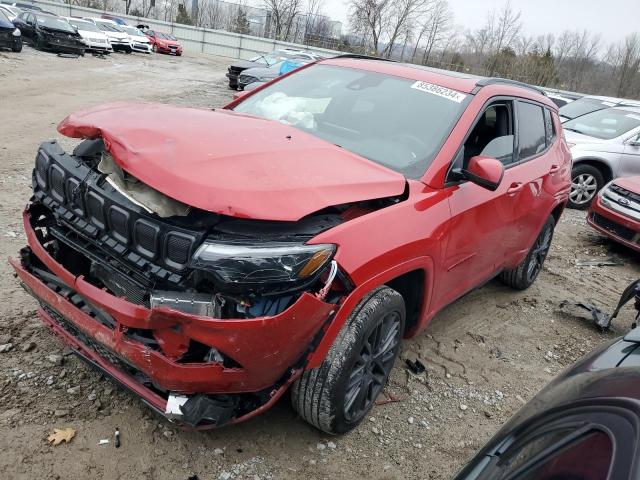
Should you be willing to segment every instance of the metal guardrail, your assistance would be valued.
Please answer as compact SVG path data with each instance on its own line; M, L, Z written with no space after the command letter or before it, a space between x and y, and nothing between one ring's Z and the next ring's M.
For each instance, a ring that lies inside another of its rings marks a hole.
M197 52L233 58L248 59L257 55L268 53L276 49L287 48L303 49L320 55L329 56L337 55L341 52L298 44L219 30L208 29L153 19L122 14L44 0L21 0L25 3L30 3L36 5L45 10L64 16L89 17L99 17L106 12L124 19L128 23L132 25L142 24L148 25L150 29L169 33L175 36L181 43L185 52Z

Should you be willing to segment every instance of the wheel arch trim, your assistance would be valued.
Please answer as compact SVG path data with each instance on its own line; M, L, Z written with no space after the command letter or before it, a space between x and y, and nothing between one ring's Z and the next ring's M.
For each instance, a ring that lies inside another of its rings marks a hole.
M425 275L424 292L419 319L409 336L413 335L425 325L428 315L433 283L434 262L430 256L421 256L406 261L376 275L356 287L343 301L337 313L327 328L322 339L315 350L310 355L306 369L318 368L324 360L328 352L352 311L369 292L402 275L415 270L423 270Z

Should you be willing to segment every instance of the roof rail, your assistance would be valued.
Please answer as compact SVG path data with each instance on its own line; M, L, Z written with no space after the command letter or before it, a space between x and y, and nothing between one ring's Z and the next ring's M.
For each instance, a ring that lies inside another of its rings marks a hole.
M329 58L348 58L357 59L376 60L390 62L395 62L394 60L367 55L351 53L346 53L348 54L342 54L331 57Z
M544 96L547 96L545 91L538 87L522 82L514 80L496 77L489 78L483 78L477 81L476 86L474 93L481 88L489 85L502 84L510 85L528 89L532 90Z

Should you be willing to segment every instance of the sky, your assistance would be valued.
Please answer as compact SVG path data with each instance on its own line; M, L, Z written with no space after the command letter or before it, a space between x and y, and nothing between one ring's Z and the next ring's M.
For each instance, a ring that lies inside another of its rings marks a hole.
M606 43L619 41L634 31L640 32L639 5L638 0L610 0L606 2L602 0L512 0L513 9L522 11L523 27L525 34L534 36L549 33L558 34L567 29L574 30L586 29L592 32L600 33ZM455 15L455 23L465 29L482 27L488 10L501 8L506 0L448 0ZM343 33L347 32L348 27L347 16L347 2L343 0L325 0L325 13L335 19L343 22Z

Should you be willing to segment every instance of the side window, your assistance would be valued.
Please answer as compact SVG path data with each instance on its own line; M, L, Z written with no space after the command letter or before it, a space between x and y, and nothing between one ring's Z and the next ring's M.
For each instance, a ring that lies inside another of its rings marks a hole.
M517 114L518 122L518 134L520 154L519 161L521 161L538 154L545 150L546 146L546 130L542 107L534 104L523 102L518 102L518 110Z
M485 156L495 158L499 160L505 165L512 163L514 159L514 139L513 104L509 101L492 104L486 109L483 114L474 127L464 145L464 167L466 168L470 159L475 156Z
M551 111L545 108L544 111L545 129L546 139L546 143L547 147L551 146L555 142L556 136L555 128Z

